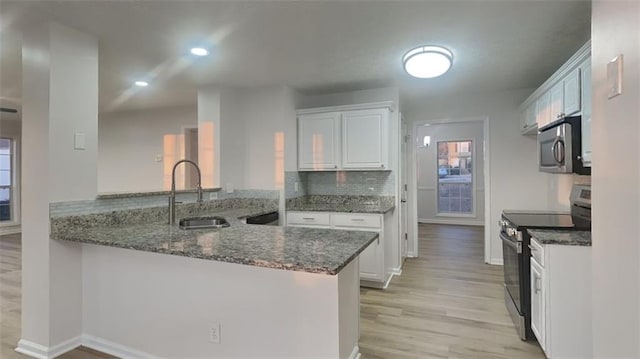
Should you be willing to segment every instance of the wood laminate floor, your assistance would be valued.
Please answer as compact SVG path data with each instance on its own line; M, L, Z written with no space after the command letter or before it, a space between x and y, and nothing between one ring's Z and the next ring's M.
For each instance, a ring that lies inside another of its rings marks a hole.
M502 267L483 264L483 227L473 227L420 224L419 258L407 259L401 276L395 278L387 290L361 289L361 331L360 348L363 359L446 358L545 358L537 344L519 341L504 304ZM21 275L21 244L19 235L0 236L0 358L28 358L13 351L20 337ZM113 357L84 348L79 348L60 357L62 359L101 359Z
M21 358L30 358L14 351L20 338L21 316L21 245L20 234L0 236L0 359ZM58 357L60 359L95 359L116 358L87 348L81 347Z
M545 358L543 353L536 343L522 342L517 335L504 303L502 267L484 264L484 227L419 224L419 257L407 259L401 276L394 278L387 290L361 289L361 326L360 350L364 359L391 358L397 359L410 358Z

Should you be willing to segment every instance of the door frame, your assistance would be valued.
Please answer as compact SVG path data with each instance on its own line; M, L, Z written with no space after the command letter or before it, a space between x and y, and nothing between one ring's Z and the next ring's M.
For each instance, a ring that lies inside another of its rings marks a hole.
M491 167L490 154L490 135L489 118L485 116L479 116L477 117L445 118L429 120L420 120L412 123L412 131L411 138L414 140L408 148L408 171L409 169L408 178L409 190L408 197L415 199L414 204L408 208L410 222L414 229L415 235L410 237L409 250L410 256L417 256L418 252L418 225L417 198L418 193L417 188L417 163L418 127L425 125L448 124L482 121L483 125L484 140L482 145L484 161L484 249L484 262L491 264L491 227L490 223L491 215L491 190L490 171Z

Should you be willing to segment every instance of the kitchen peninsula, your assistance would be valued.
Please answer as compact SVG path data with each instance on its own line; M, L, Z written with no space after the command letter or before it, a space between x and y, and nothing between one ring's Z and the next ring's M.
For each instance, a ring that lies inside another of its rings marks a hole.
M359 290L358 255L379 236L373 232L249 225L243 223L242 218L269 212L274 208L249 207L213 208L211 202L178 205L178 218L196 215L214 215L224 217L232 224L229 228L188 230L166 224L166 208L150 208L52 219L52 238L73 246L81 246L82 260L83 345L129 357L221 357L230 358L263 357L296 358L302 357L353 358L358 357L359 319Z

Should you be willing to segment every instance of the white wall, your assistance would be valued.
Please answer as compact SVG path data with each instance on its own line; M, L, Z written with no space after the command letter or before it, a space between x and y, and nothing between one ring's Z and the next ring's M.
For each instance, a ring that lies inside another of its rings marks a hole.
M197 127L196 106L179 107L108 113L99 114L98 178L98 192L126 192L164 190L164 169L163 162L156 162L155 157L164 155L163 141L165 135L182 135L185 127Z
M594 1L592 13L592 65L593 117L592 134L593 156L592 186L593 192L592 244L593 266L593 342L595 358L640 358L640 125L640 1ZM612 99L607 99L606 64L618 54L624 54L623 94Z
M245 188L282 189L284 185L284 169L295 170L297 161L297 127L295 111L294 94L292 90L283 86L246 91L243 95L241 102L243 116L245 123L245 144L246 148L245 159Z
M503 209L554 210L568 210L570 189L575 177L571 175L557 175L539 172L537 162L537 145L535 136L522 136L519 131L519 116L518 107L534 89L523 89L514 91L486 94L472 94L431 98L427 98L422 101L407 104L403 112L408 121L428 121L475 117L489 117L490 165L489 171L490 182L485 184L485 190L490 189L491 193L490 203L491 207L490 213L485 214L485 224L488 228L491 241L489 261L496 264L502 263L502 251L497 224ZM413 182L410 186L410 196L416 196L415 172L410 167L409 176ZM412 145L409 151L415 151Z
M418 220L424 222L446 222L472 224L484 224L484 124L482 120L466 122L435 124L426 125L417 127L416 146L418 147L416 155L417 159L418 213ZM474 215L467 217L448 217L438 215L437 200L438 174L437 145L438 141L458 141L461 140L473 140L473 186L475 194ZM426 135L430 136L431 144L427 147L421 147L423 139Z
M220 177L218 184L226 190L228 186L237 189L283 189L284 170L295 170L297 165L297 131L295 109L295 92L284 86L273 86L251 90L208 88L200 89L198 97L198 114L200 126L204 123L211 122L220 130L215 136L216 161L213 166Z

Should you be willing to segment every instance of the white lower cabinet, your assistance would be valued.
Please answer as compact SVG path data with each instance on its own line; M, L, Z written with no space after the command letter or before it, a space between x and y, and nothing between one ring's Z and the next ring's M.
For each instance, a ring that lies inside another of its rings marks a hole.
M293 211L287 211L287 226L294 227L325 228L354 231L362 231L379 232L379 237L366 248L359 256L361 286L380 288L385 286L391 274L385 269L385 216L382 214L358 213L309 212Z
M532 237L531 242L532 255L530 268L531 272L531 328L544 352L547 358L592 358L591 309L591 246L554 245L550 244L543 245Z
M530 273L531 291L531 328L538 340L542 348L545 349L545 306L543 279L544 281L543 274L544 271L540 264L533 258L531 258L531 269Z

